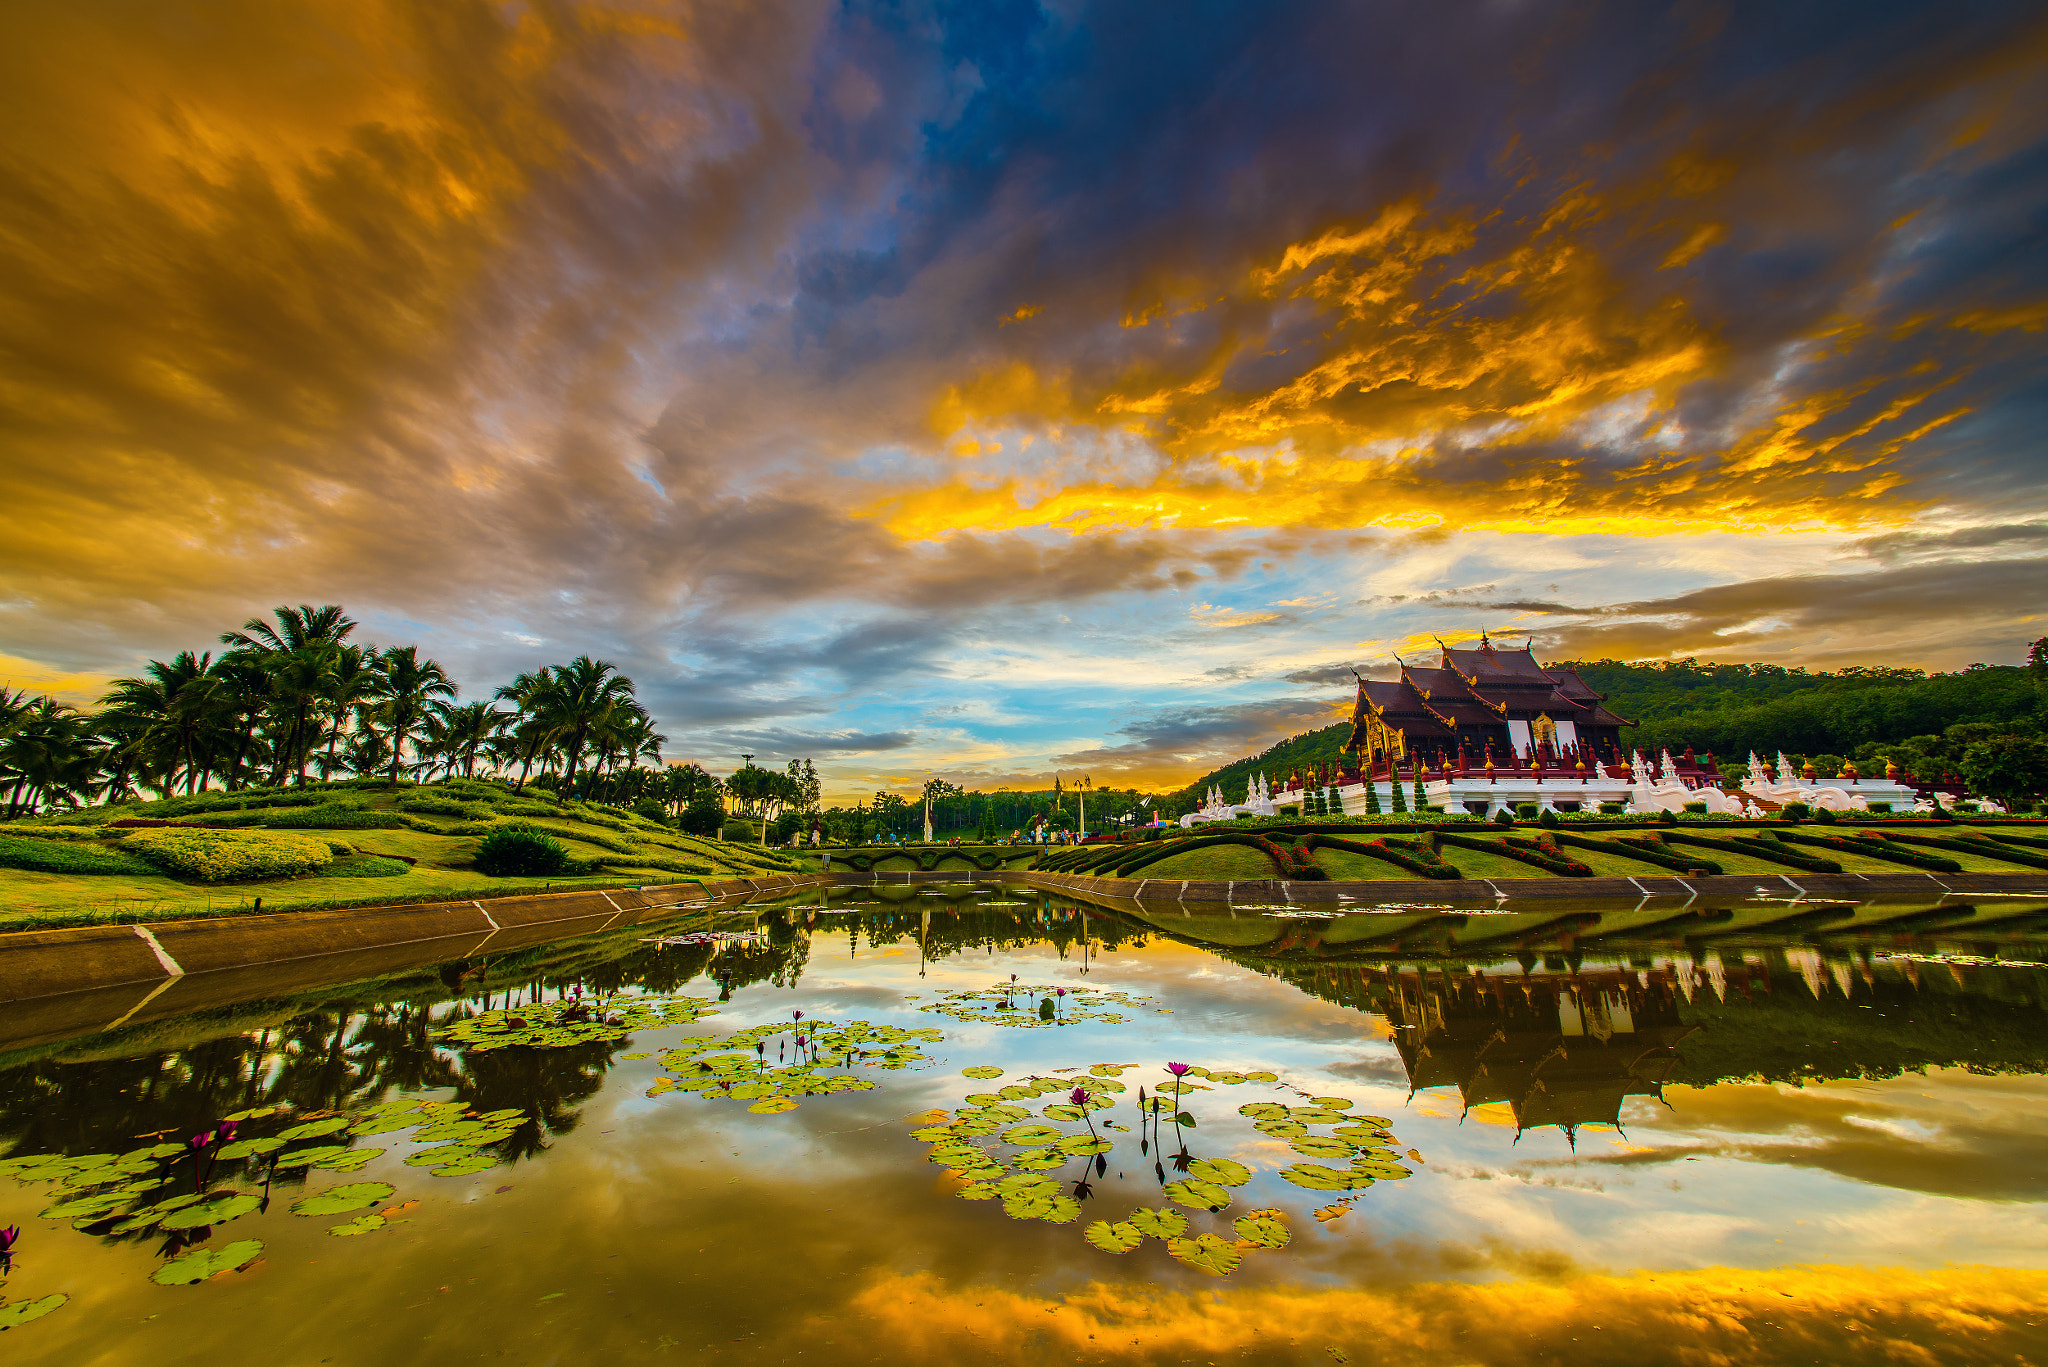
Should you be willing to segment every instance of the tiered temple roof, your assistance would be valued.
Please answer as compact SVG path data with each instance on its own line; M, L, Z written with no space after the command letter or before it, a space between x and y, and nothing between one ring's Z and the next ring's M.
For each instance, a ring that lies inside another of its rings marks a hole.
M1468 650L1444 647L1436 668L1402 666L1398 679L1390 681L1359 680L1351 735L1345 749L1363 758L1453 752L1462 745L1475 755L1491 748L1504 757L1535 744L1547 744L1553 754L1583 748L1598 756L1616 755L1621 728L1635 724L1603 707L1604 699L1573 671L1545 669L1529 647L1503 650L1482 636L1481 648Z

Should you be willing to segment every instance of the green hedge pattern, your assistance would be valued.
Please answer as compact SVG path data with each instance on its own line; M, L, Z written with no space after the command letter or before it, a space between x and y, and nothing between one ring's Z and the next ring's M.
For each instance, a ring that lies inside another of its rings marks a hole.
M1698 872L1716 876L1723 872L1722 866L1707 859L1679 854L1673 851L1654 835L1636 836L1622 836L1604 840L1591 838L1563 831L1550 831L1550 839L1558 845L1606 852L1687 874Z
M1559 876L1574 877L1591 877L1593 872L1590 867L1566 855L1554 846L1545 846L1535 840L1509 835L1488 839L1438 831L1431 833L1432 844L1439 848L1444 844L1505 857L1529 864Z
M1310 834L1302 844L1311 851L1326 848L1377 859L1393 864L1416 876L1440 880L1463 879L1462 872L1424 844L1396 841L1385 837L1369 842L1356 841L1337 836Z
M1814 836L1785 831L1774 832L1778 840L1793 844L1820 847L1843 853L1853 853L1876 859L1939 872L1960 873L1962 867L1953 859L1895 844L1879 836L1863 839L1840 835Z
M73 875L148 875L157 872L152 865L121 849L118 845L0 835L0 867L29 871Z
M1796 850L1781 841L1730 836L1713 838L1667 829L1663 834L1667 842L1749 855L1760 860L1777 863L1809 872L1840 873L1842 869L1839 863Z

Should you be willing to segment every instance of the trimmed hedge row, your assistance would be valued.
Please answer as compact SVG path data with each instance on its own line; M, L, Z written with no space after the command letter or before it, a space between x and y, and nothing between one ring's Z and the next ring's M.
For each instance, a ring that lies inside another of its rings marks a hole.
M1959 873L1962 867L1953 859L1897 845L1879 836L1863 839L1840 835L1814 836L1777 830L1776 838L1787 843L1825 848L1844 853L1853 853L1876 859L1940 872Z
M1712 838L1667 829L1663 834L1667 842L1749 855L1762 861L1779 863L1808 872L1841 873L1840 863L1797 851L1779 840L1766 840L1735 836Z
M2048 869L2048 857L1992 839L1960 834L1952 838L1919 835L1885 834L1881 838L1895 842L1987 857L2038 869ZM1879 833L1865 831L1860 834L1871 836Z
M1310 834L1302 843L1310 851L1327 848L1388 862L1416 876L1440 880L1463 879L1462 872L1425 845L1393 841L1386 837L1370 842L1355 841L1336 836Z
M1555 844L1607 852L1672 870L1677 873L1716 875L1723 873L1722 866L1712 861L1673 853L1657 836L1621 836L1606 840L1594 839L1567 832L1553 830L1546 833Z
M74 875L146 875L156 873L154 867L112 843L89 843L60 839L27 838L0 833L0 867L47 873Z
M964 858L980 871L994 871L1003 867L1008 860L1023 857L1016 847L978 847L928 846L860 848L857 852L831 850L835 864L842 864L856 872L871 872L878 863L897 858L911 858L919 871L932 872L947 858Z
M1593 872L1588 866L1564 854L1554 846L1546 847L1535 840L1512 836L1485 839L1448 832L1431 832L1431 844L1439 849L1445 844L1484 853L1495 854L1529 864L1559 876L1574 877L1591 877Z

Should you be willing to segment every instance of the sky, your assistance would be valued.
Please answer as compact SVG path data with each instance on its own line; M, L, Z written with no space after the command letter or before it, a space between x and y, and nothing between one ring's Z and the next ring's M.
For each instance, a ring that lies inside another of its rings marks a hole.
M11 9L0 48L0 684L75 699L281 603L343 603L375 643L419 642L478 697L517 672L586 652L617 663L658 717L668 760L813 759L837 796L943 778L983 789L1087 773L1098 785L1168 787L1348 710L1352 677L1495 631L1557 658L1750 660L1812 667L2013 663L2048 629L2048 13L2017 4L1244 3L686 4L83 0Z

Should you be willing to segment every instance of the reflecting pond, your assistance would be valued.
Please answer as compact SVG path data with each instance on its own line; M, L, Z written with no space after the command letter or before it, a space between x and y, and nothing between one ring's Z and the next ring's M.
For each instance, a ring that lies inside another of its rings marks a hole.
M1307 918L1293 909L1099 905L988 885L841 888L628 933L228 1005L0 1055L0 1322L15 1360L376 1364L425 1360L855 1362L2012 1362L2048 1354L2048 1228L2040 1117L2048 1115L2047 902L1888 907L1878 934L1842 908L1795 908L1744 934L1723 915L1643 915L1639 933L1599 936L1589 913L1507 907L1436 933L1431 907L1375 906Z

